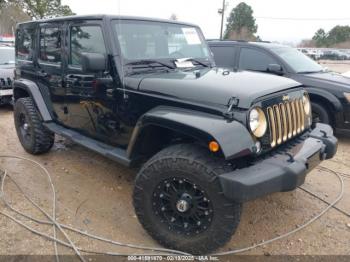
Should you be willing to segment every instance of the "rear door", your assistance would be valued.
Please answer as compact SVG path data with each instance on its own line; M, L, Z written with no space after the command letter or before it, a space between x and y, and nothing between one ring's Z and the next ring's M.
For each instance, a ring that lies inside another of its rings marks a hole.
M41 24L37 30L39 31L38 38L38 53L35 73L37 82L41 91L46 100L52 101L47 105L49 105L57 122L64 123L66 120L67 116L64 103L65 94L65 90L63 86L63 65L62 60L63 28L61 23L44 23L46 24Z

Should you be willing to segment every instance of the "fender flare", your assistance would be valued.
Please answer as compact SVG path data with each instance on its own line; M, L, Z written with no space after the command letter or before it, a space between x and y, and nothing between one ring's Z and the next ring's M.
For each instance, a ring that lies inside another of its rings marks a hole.
M305 87L305 89L308 93L312 95L316 95L321 97L330 102L336 112L339 112L343 110L343 107L339 99L335 96L329 92L318 88L309 87ZM311 101L312 103L312 100Z
M140 135L143 129L151 125L166 128L194 138L208 145L209 142L214 140L218 142L222 152L226 160L230 160L236 158L247 155L252 154L255 144L251 135L245 126L236 121L227 121L222 117L215 115L196 111L188 109L183 109L174 107L162 106L158 106L141 116L136 125L130 140L127 152L128 157L133 158L134 153L137 143L140 143Z
M17 89L20 89L26 91L30 96L33 100L41 116L43 121L52 121L52 117L48 109L44 99L37 84L35 82L25 79L19 79L14 81L13 90L14 88L14 97Z

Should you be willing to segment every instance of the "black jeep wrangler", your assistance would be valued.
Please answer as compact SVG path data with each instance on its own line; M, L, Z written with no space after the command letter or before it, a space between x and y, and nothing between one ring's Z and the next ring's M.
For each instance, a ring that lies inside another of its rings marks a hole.
M133 199L135 210L140 222L151 236L165 246L195 254L208 253L223 245L229 240L239 224L243 202L275 192L292 190L304 182L305 177L320 161L333 157L337 149L337 142L329 125L319 124L311 130L311 113L309 97L300 84L289 79L254 72L232 72L215 67L213 59L200 29L194 25L173 21L129 17L103 16L67 17L19 24L16 33L16 79L14 84L15 124L19 139L25 150L33 155L48 152L53 145L55 133L68 138L88 148L127 166L141 167L136 179Z

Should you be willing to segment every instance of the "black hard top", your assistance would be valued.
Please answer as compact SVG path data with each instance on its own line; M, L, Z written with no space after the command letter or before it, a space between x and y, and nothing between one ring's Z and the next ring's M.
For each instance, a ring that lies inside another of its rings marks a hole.
M92 15L78 15L61 17L45 19L40 20L30 21L17 24L20 25L32 23L46 23L64 21L69 20L69 21L90 20L100 20L104 19L109 20L117 19L122 20L132 20L156 22L164 22L168 23L186 25L191 26L198 27L197 25L189 23L171 20L155 18L144 17L128 16L111 15L101 14L96 14Z

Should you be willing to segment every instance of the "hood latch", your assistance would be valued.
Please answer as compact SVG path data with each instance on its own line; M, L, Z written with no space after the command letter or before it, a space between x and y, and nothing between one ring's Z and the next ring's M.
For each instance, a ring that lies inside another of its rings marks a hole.
M235 97L231 97L229 100L227 105L228 107L227 111L223 114L226 118L233 119L234 115L233 110L233 108L236 108L239 104L239 99Z

